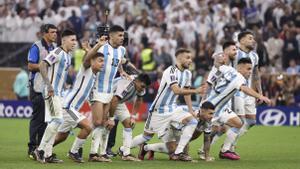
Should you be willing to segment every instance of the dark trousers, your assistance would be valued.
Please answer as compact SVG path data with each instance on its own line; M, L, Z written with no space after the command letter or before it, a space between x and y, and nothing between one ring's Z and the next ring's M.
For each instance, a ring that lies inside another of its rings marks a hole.
M115 125L110 131L110 132L107 145L107 150L112 148L115 144L115 142L117 130L118 123L119 121L115 119L114 122L115 120Z
M32 103L33 110L32 115L29 126L29 135L30 137L28 145L29 150L28 148L29 153L35 149L40 143L47 125L47 123L45 123L45 106L44 99L41 93L38 93L33 90L31 86L30 88L30 100Z

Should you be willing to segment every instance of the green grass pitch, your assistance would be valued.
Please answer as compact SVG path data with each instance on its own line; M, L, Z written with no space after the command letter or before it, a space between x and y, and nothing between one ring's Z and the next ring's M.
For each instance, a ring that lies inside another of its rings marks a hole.
M42 169L46 168L65 169L77 169L81 168L92 169L129 169L133 168L140 169L163 169L167 168L174 169L187 169L191 168L204 169L295 169L300 168L300 131L299 127L267 127L257 126L251 129L240 141L237 149L241 157L241 161L236 161L220 160L218 157L218 151L223 139L219 140L217 144L212 147L211 151L211 155L216 157L216 161L208 163L201 161L196 163L178 162L169 161L167 156L164 154L155 153L155 161L131 162L121 161L120 157L114 158L112 163L94 163L88 162L81 164L74 163L66 157L66 155L75 137L74 134L70 136L67 141L55 147L54 151L60 158L64 160L64 164L40 164L35 161L30 160L27 156L28 128L29 124L29 120L19 119L0 119L0 126L1 130L0 139L0 169ZM200 138L192 143L190 149L190 155L196 160L198 159L196 151L202 143L203 139L201 136ZM122 126L118 126L117 144L114 148L115 151L121 144L122 132L121 134ZM84 147L84 158L86 162L90 146L90 138ZM134 131L134 135L141 133L143 128L143 123L138 123ZM131 151L136 155L139 150L135 149ZM157 139L153 139L152 142L158 141Z

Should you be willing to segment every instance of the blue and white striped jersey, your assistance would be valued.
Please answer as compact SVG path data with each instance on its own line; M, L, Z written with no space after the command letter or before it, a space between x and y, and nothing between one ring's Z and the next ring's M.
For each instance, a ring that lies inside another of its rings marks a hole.
M118 70L118 68L124 58L126 50L123 46L117 47L119 48L114 48L108 43L107 43L101 47L98 51L104 54L104 66L103 71L102 71L97 74L97 78L95 86L97 90L97 92L104 93L111 93L114 91L112 90L113 84L113 80Z
M246 85L247 83L246 79L238 72L233 68L230 66L223 65L218 68L214 67L213 68L208 77L208 83L212 84L212 89L208 95L206 101L210 101L216 108L215 107L215 112L218 113L225 106L229 106L228 103L235 93L239 90L242 85Z
M88 98L91 91L94 85L96 79L96 75L93 72L91 67L90 67L86 69L82 65L77 75L72 89L68 93L64 100L63 108L68 109L72 106L75 110L79 110L86 99Z
M154 111L160 113L158 114L172 113L173 111L177 106L176 102L178 97L171 89L171 85L176 84L181 88L187 87L191 87L191 83L192 73L188 70L181 71L176 67L178 66L169 66L163 73L163 74L159 88L156 97L149 110L150 112Z
M56 48L48 54L44 60L49 66L48 73L48 77L52 86L54 90L54 95L62 97L63 95L64 86L67 76L69 66L70 68L71 62L71 55L65 52L61 47L58 47Z
M236 57L234 63L234 67L236 68L238 61L242 58L250 58L252 62L252 72L248 80L248 87L251 87L252 83L251 78L252 80L252 75L255 67L258 66L259 58L256 52L252 51L251 51L248 53L247 53L240 49L238 49Z
M142 92L138 92L135 87L134 80L129 80L122 77L119 77L113 80L113 88L114 96L116 96L120 99L119 102L119 103L123 103L129 101L133 102L136 98L137 96L139 97L143 97L146 93L146 91L144 89ZM134 77L136 76L131 76L132 79L136 78Z

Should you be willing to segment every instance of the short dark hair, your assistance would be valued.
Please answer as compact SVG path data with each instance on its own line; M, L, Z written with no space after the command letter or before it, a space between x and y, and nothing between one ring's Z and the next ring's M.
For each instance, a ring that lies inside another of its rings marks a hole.
M140 74L135 78L146 84L146 86L150 86L151 84L151 80L148 74L144 73L142 73Z
M235 46L237 44L233 41L227 41L223 43L222 47L223 51L227 48L231 46Z
M175 54L176 58L179 54L184 53L191 53L191 51L189 49L185 48L180 48L176 50Z
M238 64L252 64L252 62L250 58L241 58L238 62Z
M92 56L92 59L96 59L96 58L100 57L104 58L104 54L100 52L97 52L96 54Z
M238 35L238 41L240 42L241 39L248 35L253 35L254 36L253 32L249 31L242 31L244 32L240 32Z
M61 36L62 38L66 36L76 35L76 34L73 30L69 29L65 29L62 33Z
M211 102L207 101L206 101L202 103L201 108L202 109L210 109L214 110L215 108L215 107Z
M110 26L109 33L120 32L124 32L124 28L119 25L113 25L111 28Z
M56 29L58 28L54 25L52 24L43 24L42 26L41 24L40 31L42 33L48 33L49 29Z

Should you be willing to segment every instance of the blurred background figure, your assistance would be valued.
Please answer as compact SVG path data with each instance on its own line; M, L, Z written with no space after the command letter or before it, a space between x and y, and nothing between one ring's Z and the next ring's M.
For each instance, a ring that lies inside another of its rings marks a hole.
M16 95L17 99L20 100L28 100L29 92L28 84L29 80L29 76L24 67L22 67L20 71L17 75L13 85L13 90Z

